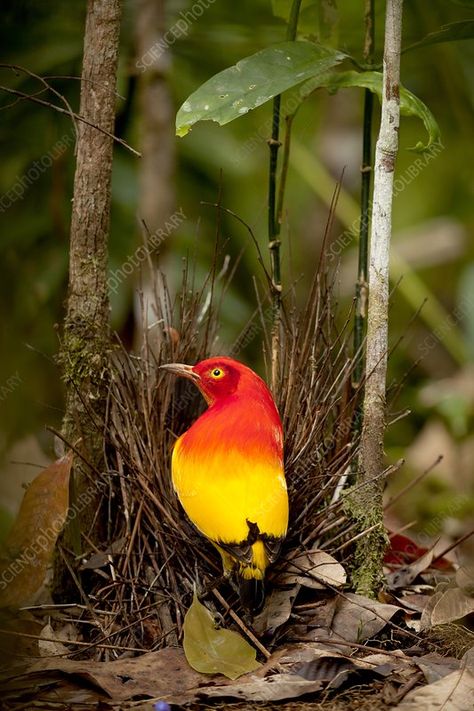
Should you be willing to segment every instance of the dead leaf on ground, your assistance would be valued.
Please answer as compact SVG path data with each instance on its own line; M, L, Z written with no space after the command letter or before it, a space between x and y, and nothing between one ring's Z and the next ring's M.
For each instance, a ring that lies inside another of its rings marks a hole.
M474 565L463 564L457 571L456 574L456 582L457 584L464 594L474 596Z
M68 648L56 637L58 637L49 621L43 628L40 633L38 643L39 652L41 657L50 657L67 655L69 652Z
M110 562L112 556L123 553L127 544L128 540L126 536L124 536L116 540L103 551L92 554L88 559L83 561L80 568L81 570L92 569L92 570L102 568Z
M290 589L282 590L274 589L266 601L264 609L253 621L253 628L257 634L263 634L266 632L273 631L288 621L292 611L293 603L298 593L300 586L296 585Z
M207 674L222 674L229 678L234 680L246 673L256 670L261 666L256 660L256 650L239 634L232 630L217 628L212 614L198 599L194 593L193 601L185 616L183 627L183 646L187 661L194 670Z
M387 584L390 589L396 589L403 588L409 585L424 571L430 566L434 556L433 549L430 549L420 558L412 564L400 567L398 570L391 573L386 576Z
M0 607L20 607L31 601L42 585L48 568L57 539L66 519L68 508L69 478L72 464L72 453L69 453L38 474L29 486L23 498L18 515L5 542L6 556L0 561Z
M331 627L334 634L347 641L360 643L375 636L402 608L394 605L380 603L374 600L350 592L339 598L335 615Z
M460 669L449 674L434 683L419 687L408 693L404 700L394 708L398 711L437 711L472 711L474 703L474 650L470 650L463 658Z
M69 678L83 681L85 687L93 686L115 701L122 702L137 698L162 698L172 703L182 703L195 700L196 696L194 690L208 680L188 665L182 649L174 647L168 647L160 651L147 653L134 658L125 658L110 662L97 662L90 660L73 661L68 659L38 660L31 668L30 673L22 677L15 676L14 683L27 682L29 678L40 673L43 680L50 677L58 679L58 672ZM217 684L215 680L209 683Z
M474 598L465 594L458 588L447 588L439 597L436 601L431 611L430 626L434 626L454 621L474 612Z
M296 674L274 674L261 679L254 677L236 684L232 684L218 687L208 686L199 690L199 698L203 699L220 698L230 698L256 702L277 701L297 698L303 695L317 691L324 687L324 682L317 680L309 681Z
M314 549L297 555L289 559L288 565L277 579L278 582L289 585L297 584L314 589L325 589L329 586L336 587L340 587L344 585L347 577L343 566L330 555L324 551L318 549Z
M416 612L423 612L432 596L431 594L415 593L407 592L397 597L393 596L394 604L398 604L407 609Z
M394 656L382 653L369 655L362 658L355 657L349 658L348 654L337 652L314 645L305 644L290 650L288 654L281 657L279 665L287 665L291 671L308 680L319 680L325 682L326 687L334 689L338 688L345 683L351 674L358 674L362 673L366 676L374 676L385 677L397 670L406 667L409 663L407 658L402 655L398 658Z
M429 684L433 683L453 672L459 669L461 664L460 660L453 657L448 657L435 653L430 653L419 657L412 657L412 661L420 668Z

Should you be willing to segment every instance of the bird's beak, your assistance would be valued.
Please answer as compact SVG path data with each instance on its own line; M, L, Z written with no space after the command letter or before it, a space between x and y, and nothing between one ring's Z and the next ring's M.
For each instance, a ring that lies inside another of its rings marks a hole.
M165 364L160 366L159 368L167 371L172 374L187 378L191 380L197 384L201 380L199 375L194 371L192 366L184 364L178 363L172 363L170 364Z

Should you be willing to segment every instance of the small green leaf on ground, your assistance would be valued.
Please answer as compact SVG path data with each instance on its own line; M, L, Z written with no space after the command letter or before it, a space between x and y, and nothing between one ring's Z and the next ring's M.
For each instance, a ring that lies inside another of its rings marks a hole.
M256 660L256 650L237 633L230 630L217 628L213 617L209 610L200 602L195 593L191 607L187 611L184 621L184 637L183 646L187 661L194 670L207 674L222 674L229 678L234 680L247 673L258 669L261 665Z
M305 41L283 42L266 48L242 60L212 77L187 98L179 110L176 119L176 132L178 136L185 136L192 126L200 120L212 120L223 125L259 106L286 90L312 77L317 76L340 63L347 56L336 50Z

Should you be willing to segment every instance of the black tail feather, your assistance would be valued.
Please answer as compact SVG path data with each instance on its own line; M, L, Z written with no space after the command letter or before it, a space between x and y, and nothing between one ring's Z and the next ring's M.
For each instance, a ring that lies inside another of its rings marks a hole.
M253 578L245 578L238 574L238 580L239 594L242 605L252 616L258 614L263 607L265 599L265 593L264 580Z

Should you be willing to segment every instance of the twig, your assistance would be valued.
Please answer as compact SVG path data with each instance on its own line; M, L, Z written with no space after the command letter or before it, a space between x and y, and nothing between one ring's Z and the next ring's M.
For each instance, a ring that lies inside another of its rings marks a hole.
M397 501L409 491L413 488L426 476L442 461L444 455L439 455L433 464L432 464L399 492L390 499L384 507L384 511L388 511Z
M446 548L439 554L433 559L431 565L442 558L448 553L470 537L474 534L474 528L473 528Z
M217 589L214 588L212 591L217 600L221 603L232 618L261 653L268 659L271 657L271 653L267 650L244 623L238 615L234 611Z
M11 88L6 86L0 85L0 90L44 106L52 109L60 113L65 114L87 125L108 136L128 150L136 156L140 158L142 154L134 149L125 141L100 126L89 121L79 114L75 112L71 112L56 105L50 102Z

